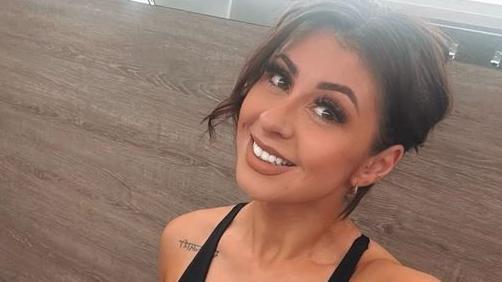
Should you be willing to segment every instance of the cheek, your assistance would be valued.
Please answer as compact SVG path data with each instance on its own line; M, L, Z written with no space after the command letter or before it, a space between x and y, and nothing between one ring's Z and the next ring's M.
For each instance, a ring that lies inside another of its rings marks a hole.
M330 189L344 184L348 179L355 166L358 162L358 148L355 148L349 137L343 136L341 133L336 136L323 134L313 135L306 141L300 143L301 145L299 149L303 163L303 168L305 172L306 181L317 183L317 186L326 187Z
M246 99L245 99L242 104L240 109L238 122L237 123L237 138L240 139L246 131L247 131L249 126L248 126L250 118L250 112L248 111L249 105L248 107Z
M247 95L242 102L241 107L239 113L239 118L237 122L236 132L236 136L237 146L239 146L240 153L238 153L237 158L240 155L245 153L246 147L250 134L250 127L253 123L258 117L260 112L259 105L256 100L251 94L251 89Z
M238 129L247 128L248 125L258 118L260 112L264 110L262 108L265 103L260 103L256 87L252 87L247 94L242 103L239 114Z

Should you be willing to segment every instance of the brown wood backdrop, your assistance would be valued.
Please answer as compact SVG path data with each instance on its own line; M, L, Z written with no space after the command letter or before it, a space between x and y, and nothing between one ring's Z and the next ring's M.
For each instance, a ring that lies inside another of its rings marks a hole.
M246 199L234 183L234 160L230 125L220 127L218 142L211 144L203 134L204 128L199 122L205 114L229 93L237 73L245 58L266 33L267 28L159 7L152 7L123 0L90 1L36 0L2 0L0 4L0 281L157 281L158 238L166 222L177 215L198 208L226 205ZM502 276L501 176L502 162L502 72L455 63L451 69L456 104L452 115L434 131L428 144L419 155L409 155L394 172L365 198L353 218L371 238L381 243L406 264L431 273L447 281L500 281Z

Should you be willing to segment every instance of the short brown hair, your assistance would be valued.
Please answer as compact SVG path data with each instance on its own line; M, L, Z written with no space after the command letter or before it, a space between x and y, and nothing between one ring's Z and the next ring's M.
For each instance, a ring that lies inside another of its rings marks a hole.
M429 131L445 116L450 106L449 89L445 64L448 60L448 37L439 30L418 19L388 9L371 0L337 0L339 1L302 2L288 10L279 20L268 37L246 62L242 69L230 96L217 105L201 122L207 122L210 139L214 137L215 126L232 116L235 131L241 106L249 90L262 75L267 61L288 42L296 38L301 34L321 28L330 28L348 48L354 49L367 65L377 82L380 95L379 106L381 112L379 133L374 140L370 153L375 154L395 144L401 144L406 152L414 148L417 153L419 147L423 146ZM345 218L353 211L361 199L374 184L359 188L357 194L339 215ZM217 119L221 119L217 124L213 124Z

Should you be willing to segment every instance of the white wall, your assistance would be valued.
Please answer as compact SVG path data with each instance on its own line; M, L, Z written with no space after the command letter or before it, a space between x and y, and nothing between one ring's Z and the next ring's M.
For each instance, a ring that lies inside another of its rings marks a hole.
M417 16L421 16L453 22L475 25L501 30L502 28L502 0L480 0L476 1L468 0L380 0L397 9ZM229 18L248 22L267 25L272 25L277 19L288 7L298 0L155 0L155 4L225 18ZM482 2L493 2L500 3L500 5L485 3Z

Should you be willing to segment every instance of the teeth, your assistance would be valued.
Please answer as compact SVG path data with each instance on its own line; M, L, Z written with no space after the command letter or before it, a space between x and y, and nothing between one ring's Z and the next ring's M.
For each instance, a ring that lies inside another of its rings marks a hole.
M268 157L271 155L267 152L265 151L264 150L260 156L261 159L265 161L268 161Z
M271 155L268 157L268 161L272 163L275 163L276 157L277 156Z
M283 161L280 157L276 157L275 163L276 165L280 165Z
M253 151L256 156L264 161L271 163L275 165L287 166L291 166L293 164L288 161L286 161L278 157L267 152L257 145L256 142L253 142Z
M255 143L253 143L253 148L255 155L259 157L261 154L263 150Z

